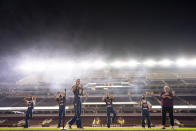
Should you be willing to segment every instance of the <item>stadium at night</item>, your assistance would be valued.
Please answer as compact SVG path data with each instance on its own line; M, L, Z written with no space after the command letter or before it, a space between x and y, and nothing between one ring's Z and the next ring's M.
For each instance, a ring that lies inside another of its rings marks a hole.
M20 1L12 1L2 0L0 3L0 72L0 130L136 130L196 130L196 46L195 42L196 28L195 9L194 4L190 1L155 1L151 0L141 1L90 1L86 0L76 1Z

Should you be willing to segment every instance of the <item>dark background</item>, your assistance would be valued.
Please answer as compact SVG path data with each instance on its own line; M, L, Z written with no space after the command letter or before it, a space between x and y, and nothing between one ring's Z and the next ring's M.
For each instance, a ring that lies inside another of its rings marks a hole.
M181 1L167 0L133 0L129 1L123 0L116 1L104 0L88 0L90 1L82 0L78 1L72 0L24 0L0 0L0 64L2 72L1 73L1 78L5 78L7 75L7 70L10 70L14 63L24 57L41 57L45 58L58 57L70 57L82 59L82 57L90 56L96 58L100 57L111 60L112 59L124 59L133 58L138 59L153 58L157 59L167 57L172 59L181 56L193 57L195 55L196 41L196 31L195 2L188 0Z

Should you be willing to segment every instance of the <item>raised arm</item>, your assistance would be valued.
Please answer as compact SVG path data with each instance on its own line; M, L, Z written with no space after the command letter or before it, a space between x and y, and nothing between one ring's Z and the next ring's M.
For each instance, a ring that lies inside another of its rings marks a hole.
M81 94L80 95L84 96L84 89L82 84L81 86Z
M110 95L112 96L110 96L112 100L114 100L114 96Z
M32 96L32 100L36 101L36 96Z
M140 101L138 103L141 108L142 105L142 100L140 98Z
M36 96L32 96L32 100L35 105L36 103Z
M57 100L57 94L61 93L60 92L56 92L54 96L54 99Z
M24 101L26 104L27 102L26 97L25 96Z
M33 97L31 95L27 94L24 99L24 102L27 103L28 102L27 98L29 97Z
M72 85L72 91L75 92L77 87L75 84L73 87Z
M152 109L152 105L148 100L147 103L150 111Z
M107 96L103 96L102 99L103 102L105 102L105 97Z

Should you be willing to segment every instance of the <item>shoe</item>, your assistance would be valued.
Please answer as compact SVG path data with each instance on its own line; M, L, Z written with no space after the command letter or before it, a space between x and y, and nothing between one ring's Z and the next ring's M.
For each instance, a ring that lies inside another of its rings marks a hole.
M174 128L172 125L171 129L173 130Z
M84 129L82 126L80 127L76 127L79 129Z
M164 125L162 128L162 129L166 129Z
M29 128L26 126L24 126L24 128Z
M69 124L69 129L72 129L72 125Z

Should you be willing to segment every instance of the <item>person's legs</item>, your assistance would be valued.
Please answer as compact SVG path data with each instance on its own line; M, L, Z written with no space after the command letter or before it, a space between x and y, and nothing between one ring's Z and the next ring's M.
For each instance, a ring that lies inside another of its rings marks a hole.
M23 127L28 128L28 124L29 114L29 107L26 112L25 122L25 126Z
M113 123L116 117L116 113L113 108L112 106L111 112L113 113L112 121Z
M74 115L74 117L70 120L72 121L69 121L69 124L68 122L69 126L72 126L73 124L76 120L76 115Z
M29 112L30 115L31 120L32 119L33 109L32 107L30 110L30 114Z
M110 117L110 111L111 111L110 107L107 107L107 127L110 128L111 119L110 121L111 118Z
M165 128L166 119L166 115L167 109L166 107L162 107L162 124Z
M147 118L148 124L148 128L152 128L151 127L150 114L149 110L146 117Z
M65 114L66 110L65 109L65 105L63 108L62 118L63 116L63 130L65 126Z
M81 102L79 100L77 104L77 108L76 111L77 109L76 116L76 123L78 128L81 128L81 121L80 117L81 111Z
M77 111L77 103L74 103L74 110L75 114L74 116L71 120L71 122L70 120L68 124L70 125L68 126L74 125L72 124L76 121L77 115L76 117Z
M146 128L145 127L145 116L142 112L142 127Z
M170 123L172 127L174 126L174 122L173 113L173 107L169 107L168 110L170 119Z
M62 127L61 126L61 123L63 111L63 106L59 106L59 115L58 128Z

